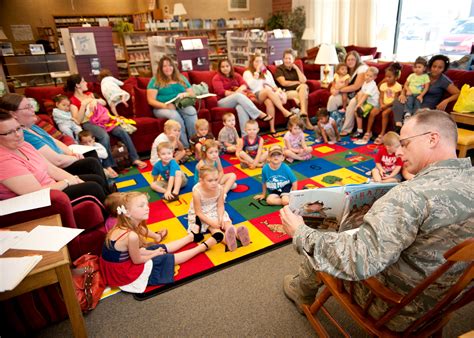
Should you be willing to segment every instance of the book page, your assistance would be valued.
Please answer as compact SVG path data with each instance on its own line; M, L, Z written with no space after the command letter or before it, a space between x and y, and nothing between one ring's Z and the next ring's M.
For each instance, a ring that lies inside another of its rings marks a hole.
M196 98L200 99L214 96L218 96L216 94L212 93L206 93L208 94L197 95Z
M330 229L337 230L343 214L345 198L343 187L330 187L326 188L323 188L300 190L290 192L290 199L289 206L292 211L303 217L306 225L312 228L323 229Z
M64 227L39 225L31 231L21 240L12 246L13 249L46 251L59 251L64 246L81 233L85 229L79 229Z
M204 49L203 44L201 39L192 39L191 42L192 40L193 49L195 50Z
M50 194L50 189L46 188L30 193L15 197L0 201L0 216L22 211L35 209L45 207L51 205Z
M14 245L28 234L28 232L24 231L15 231L4 230L0 231L0 256L4 253Z
M42 259L42 255L33 255L35 256L16 257L0 258L0 270L1 274L0 283L0 292L2 292L14 289Z
M168 104L173 102L179 98L179 95L177 95L177 96L165 102L165 104Z

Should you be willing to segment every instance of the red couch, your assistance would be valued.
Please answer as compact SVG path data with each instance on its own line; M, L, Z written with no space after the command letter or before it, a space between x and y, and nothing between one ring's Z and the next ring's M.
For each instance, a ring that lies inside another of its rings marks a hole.
M456 86L460 89L465 84L469 84L470 86L474 86L474 71L470 71L454 69L448 69L445 73L446 76L451 79ZM329 89L319 89L316 93L316 98L317 106L313 108L317 109L324 107L326 107L330 94ZM383 80L385 73L385 69L389 67L390 63L388 62L381 63L373 62L366 62L367 65L375 67L379 69L379 73L375 82L379 83ZM403 85L409 75L413 72L412 64L402 64L402 68L401 75L398 81ZM374 134L379 134L381 127L381 115L378 115L375 121L373 129ZM446 111L451 112L455 102L452 102L447 106ZM393 130L394 126L393 122L393 118L391 118L389 123L388 130Z

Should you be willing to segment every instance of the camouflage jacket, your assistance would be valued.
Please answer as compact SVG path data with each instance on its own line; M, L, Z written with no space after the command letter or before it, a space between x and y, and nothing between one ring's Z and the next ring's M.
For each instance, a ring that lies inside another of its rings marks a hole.
M315 269L343 279L356 281L375 276L395 291L404 295L445 261L443 255L447 250L466 239L474 236L474 171L469 158L440 161L430 165L422 170L411 180L402 183L392 189L375 203L365 216L358 232L352 235L344 233L324 232L301 226L297 230L293 240L296 250L300 253L306 252L311 258L311 263ZM446 277L439 280L437 287L429 289L411 305L406 307L405 315L416 317L416 313L428 309L460 273L462 266L454 266ZM386 307L381 300L371 308L371 314L376 315ZM359 299L364 298L363 286L357 282ZM401 321L406 323L406 318Z

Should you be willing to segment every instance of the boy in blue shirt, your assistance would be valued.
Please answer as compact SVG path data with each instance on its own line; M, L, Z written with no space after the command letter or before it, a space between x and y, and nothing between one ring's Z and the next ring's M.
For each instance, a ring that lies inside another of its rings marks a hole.
M173 157L174 148L172 144L168 142L163 142L158 144L157 149L157 154L160 160L154 164L152 171L153 181L150 185L151 189L164 195L164 199L169 202L175 201L179 199L179 192L182 187L186 186L187 182L187 177L180 169L179 165ZM161 180L157 179L161 176Z
M288 165L283 162L285 158L283 154L283 148L279 145L273 145L270 147L269 154L268 163L263 166L262 173L262 194L254 196L254 199L259 200L266 199L267 205L289 205L289 191L297 189L297 181L296 177Z

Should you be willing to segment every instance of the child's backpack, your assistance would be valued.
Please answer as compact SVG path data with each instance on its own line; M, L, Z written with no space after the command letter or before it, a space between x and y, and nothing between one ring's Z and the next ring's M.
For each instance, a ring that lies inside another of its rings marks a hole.
M130 167L132 164L127 147L121 142L117 142L117 144L116 144L111 147L112 155L117 165L116 165L119 172L121 172Z

